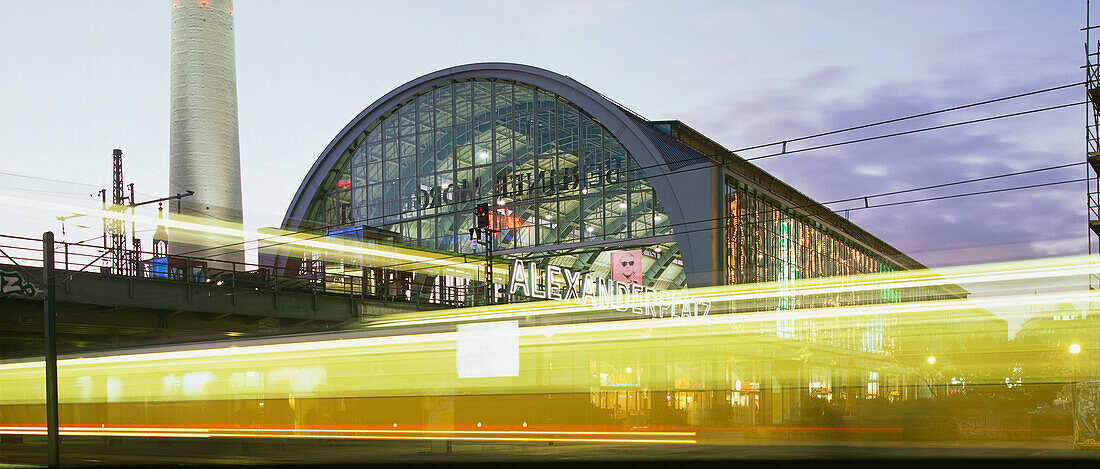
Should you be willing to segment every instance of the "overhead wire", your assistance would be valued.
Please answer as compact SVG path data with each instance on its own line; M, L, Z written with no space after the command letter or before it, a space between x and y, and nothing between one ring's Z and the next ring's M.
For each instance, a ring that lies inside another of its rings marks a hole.
M765 147L774 146L853 131L888 124L969 108L1039 94L1083 85L1087 82L1083 81L1002 97L957 106L901 117L843 128L837 130L827 131L796 138L745 147L733 150L734 152L751 150Z
M752 161L803 152L877 140L941 129L1007 118L1087 104L1088 101L1076 102L1017 112L958 122L893 133L826 144L792 150L787 150L777 153L745 158L748 161Z

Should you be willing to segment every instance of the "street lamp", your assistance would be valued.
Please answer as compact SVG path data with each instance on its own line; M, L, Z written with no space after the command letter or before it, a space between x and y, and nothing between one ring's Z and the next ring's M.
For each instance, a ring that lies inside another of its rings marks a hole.
M934 375L934 370L930 369L929 374L929 381L931 397L934 399L935 398ZM934 356L930 356L925 360L930 366L934 366L936 362L936 358Z
M1081 346L1075 343L1069 346L1069 352L1072 357L1072 364L1074 380L1074 391L1075 391L1077 379L1077 356L1081 350Z

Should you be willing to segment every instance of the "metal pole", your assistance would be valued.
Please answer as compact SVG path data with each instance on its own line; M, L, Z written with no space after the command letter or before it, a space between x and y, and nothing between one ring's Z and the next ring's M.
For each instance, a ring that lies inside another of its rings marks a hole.
M52 468L59 466L59 448L60 444L59 431L57 365L56 299L55 283L54 246L54 234L48 231L43 234L43 275L46 296L44 302L45 342L46 394L47 399L46 406L48 466Z
M493 271L493 247L495 235L494 229L488 228L486 229L487 235L486 239L487 241L487 253L486 274L487 304L493 304L495 299Z
M1073 354L1072 360L1073 372L1073 378L1071 398L1071 417L1073 421L1074 435L1074 445L1077 441L1077 429L1078 425L1077 404L1077 355Z

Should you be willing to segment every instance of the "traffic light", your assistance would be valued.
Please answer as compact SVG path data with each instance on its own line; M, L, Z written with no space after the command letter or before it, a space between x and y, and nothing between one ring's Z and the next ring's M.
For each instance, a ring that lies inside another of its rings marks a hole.
M488 228L490 224L489 219L490 209L490 205L487 203L481 203L476 206L475 211L476 219L477 225L476 223L477 228Z

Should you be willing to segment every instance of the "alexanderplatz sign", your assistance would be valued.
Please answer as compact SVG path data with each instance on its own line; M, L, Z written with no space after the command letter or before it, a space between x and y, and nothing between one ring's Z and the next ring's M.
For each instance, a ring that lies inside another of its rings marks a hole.
M610 309L655 318L705 318L711 310L710 302L687 296L675 295L668 291L658 290L639 284L613 280L571 270L560 266L550 265L540 270L534 261L526 263L516 259L511 267L508 292L513 295L520 294L532 298L571 301L579 305Z

